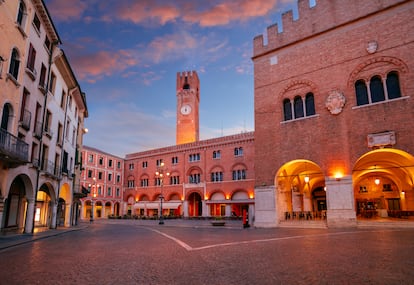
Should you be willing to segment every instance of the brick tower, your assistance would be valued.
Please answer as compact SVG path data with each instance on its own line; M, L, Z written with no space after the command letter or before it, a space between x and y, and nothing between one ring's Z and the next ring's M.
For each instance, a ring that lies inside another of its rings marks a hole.
M199 85L200 87L199 80L197 73L194 71L188 71L184 72L178 72L177 75L176 93L177 99L177 116L176 139L176 145L199 141Z

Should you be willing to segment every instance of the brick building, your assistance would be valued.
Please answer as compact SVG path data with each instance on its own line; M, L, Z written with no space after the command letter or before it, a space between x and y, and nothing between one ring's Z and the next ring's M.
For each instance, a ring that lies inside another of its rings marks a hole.
M321 0L311 8L306 1L298 1L299 18L294 20L292 11L282 15L282 27L270 26L267 31L267 44L261 35L254 39L253 61L254 65L255 135L255 174L256 226L278 226L287 219L327 215L327 226L355 226L357 219L378 216L410 215L414 210L414 134L412 130L414 126L414 84L413 80L414 58L412 54L414 47L414 2L398 0L337 1Z
M124 161L123 159L94 148L86 146L84 146L82 152L82 169L80 181L82 189L86 193L90 193L88 196L81 199L82 206L80 215L82 219L97 218L107 217L111 215L115 216L119 216L121 213L123 186L123 179Z

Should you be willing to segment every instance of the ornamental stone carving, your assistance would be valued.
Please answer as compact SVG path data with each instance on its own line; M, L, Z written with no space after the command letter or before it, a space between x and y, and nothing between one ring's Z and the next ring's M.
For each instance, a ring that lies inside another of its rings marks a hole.
M330 112L331 114L336 115L342 112L342 110L345 104L346 99L342 92L341 92L337 90L332 90L334 91L330 91L327 98L325 103L326 107Z

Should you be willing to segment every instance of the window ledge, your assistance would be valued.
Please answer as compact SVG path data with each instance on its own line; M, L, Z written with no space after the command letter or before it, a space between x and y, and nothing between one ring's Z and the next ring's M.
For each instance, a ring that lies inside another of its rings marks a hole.
M7 74L7 79L12 81L16 86L16 87L20 87L20 84L17 80L12 74L8 73Z
M315 118L320 116L319 114L315 114L315 115L308 116L295 119L293 119L285 121L281 121L280 124L284 124L294 122L308 119Z
M409 96L405 96L397 98L393 99L390 99L378 102L365 104L364 105L354 106L351 108L352 110L356 109L360 109L361 108L373 106L382 104L387 103L403 100L409 99L411 97Z

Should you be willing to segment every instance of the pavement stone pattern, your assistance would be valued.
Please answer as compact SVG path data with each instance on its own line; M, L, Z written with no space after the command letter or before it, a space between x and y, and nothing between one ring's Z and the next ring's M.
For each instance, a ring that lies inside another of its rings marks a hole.
M214 227L207 221L165 221L165 225L158 225L157 221L108 220L97 221L92 224L83 223L75 228L51 230L32 235L0 236L0 285L5 284L414 284L414 228L386 228L380 227L341 229L303 229L287 228L257 229L253 228L243 229L241 221L230 221L223 227Z

